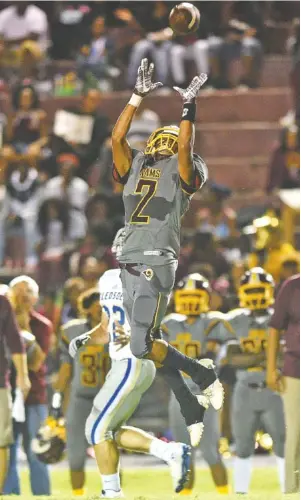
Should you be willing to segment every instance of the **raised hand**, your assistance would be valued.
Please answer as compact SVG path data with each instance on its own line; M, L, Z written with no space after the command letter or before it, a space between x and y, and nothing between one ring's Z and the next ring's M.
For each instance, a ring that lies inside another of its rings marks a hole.
M177 87L173 87L181 96L183 100L185 103L193 101L196 98L201 87L204 85L208 78L208 75L204 73L200 73L202 74L198 76L195 76L190 84L187 88L188 89L184 89Z
M159 87L163 85L160 81L155 83L152 82L154 70L154 65L152 62L149 66L148 59L144 58L141 62L141 64L138 70L138 74L134 91L134 93L142 97L146 96L146 95Z

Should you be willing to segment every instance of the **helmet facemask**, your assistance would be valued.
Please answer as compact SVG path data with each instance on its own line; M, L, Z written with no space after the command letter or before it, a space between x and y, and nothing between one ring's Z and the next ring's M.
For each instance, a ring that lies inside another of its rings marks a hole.
M171 126L167 127L163 127L156 130L152 133L147 142L146 148L144 153L147 155L154 156L158 155L163 156L172 156L178 152L178 140L179 128L176 126Z
M238 294L240 302L240 307L246 308L252 311L268 309L274 302L274 281L272 277L261 268L251 268L242 278Z
M177 313L189 316L197 316L210 310L210 286L208 281L204 277L197 273L193 273L186 277L183 281L179 283L174 295L175 309Z
M177 313L189 316L197 316L201 314L209 311L209 304L210 298L208 292L201 290L176 290L174 295L175 309Z

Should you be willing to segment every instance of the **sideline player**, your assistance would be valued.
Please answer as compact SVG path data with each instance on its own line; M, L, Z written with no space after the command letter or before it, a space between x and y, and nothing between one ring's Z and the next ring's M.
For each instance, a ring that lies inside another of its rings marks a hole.
M56 419L60 414L62 395L69 383L71 388L68 408L66 414L67 446L67 454L73 495L77 496L84 495L85 473L85 466L88 445L85 435L85 424L91 410L94 398L104 382L106 375L109 370L109 356L104 346L99 343L83 347L79 356L73 360L68 351L69 345L72 339L90 330L100 323L102 315L102 309L99 299L100 295L98 289L90 289L80 295L78 299L78 310L83 318L71 320L62 327L62 333L60 343L60 369L55 387L56 391L52 399L52 406L51 413ZM104 337L104 345L108 337Z
M112 146L114 165L113 173L116 181L124 185L123 196L125 210L126 232L122 253L119 259L124 298L124 306L131 328L131 351L137 359L148 358L163 365L162 372L175 394L182 390L184 400L186 396L179 369L190 376L212 404L213 400L220 408L223 400L223 390L214 370L181 353L161 338L159 330L174 283L180 247L180 236L181 218L188 209L191 197L207 180L207 167L201 157L193 153L195 129L196 98L201 87L207 79L206 73L195 77L187 89L174 88L182 97L184 104L180 127L172 125L155 130L148 140L145 152L131 149L126 139L132 120L143 98L162 84L152 82L154 65L143 59L139 68L137 80L133 95L115 124L112 134ZM198 405L197 397L188 405L184 416L188 426L204 421L205 406Z
M285 428L282 399L279 395L266 387L265 378L266 347L268 327L273 311L271 307L274 302L274 282L272 276L266 273L262 268L256 267L246 272L242 278L239 290L240 308L232 311L224 316L234 330L236 340L229 343L225 361L236 369L237 380L232 397L232 430L236 448L236 457L234 463L234 493L248 494L251 475L251 458L254 452L255 442L255 432L263 426L273 440L273 446L277 461L281 490L284 491L284 456ZM220 329L224 330L224 324L220 323Z
M228 339L228 333L224 340L214 334L214 325L221 320L221 312L209 312L210 292L210 286L208 281L198 273L189 275L178 283L174 293L175 313L170 314L164 318L161 326L164 334L164 338L181 352L195 359L199 359L203 356L214 357L213 351L206 353L211 336L213 341L220 343ZM219 441L220 437L218 412L211 406L207 411L204 418L204 431L200 443L200 448L204 458L209 465L212 477L218 492L222 494L229 493L227 472L219 452ZM189 435L178 403L172 393L169 408L169 420L173 438L177 441L189 443ZM194 467L192 467L190 478L182 492L188 494L192 492L194 481ZM191 379L187 379L187 383L194 394L199 392L198 387Z
M166 462L170 468L175 491L180 492L183 488L189 473L191 458L191 447L181 443L166 443L139 429L125 426L124 423L131 417L138 405L142 396L152 384L156 371L153 361L145 359L138 359L133 356L128 343L121 348L116 345L119 333L116 329L118 325L123 328L129 339L130 329L126 317L123 304L122 284L120 278L120 269L113 269L104 273L99 282L101 304L109 320L108 328L102 323L91 331L73 339L69 346L69 354L74 357L79 349L80 356L82 343L87 346L98 338L103 341L109 329L110 335L109 353L112 360L112 366L103 386L95 398L92 410L86 424L86 437L89 443L94 447L96 459L103 483L102 498L121 498L123 495L120 484L119 465L119 447L135 452L149 453ZM118 244L118 232L113 245L113 252Z

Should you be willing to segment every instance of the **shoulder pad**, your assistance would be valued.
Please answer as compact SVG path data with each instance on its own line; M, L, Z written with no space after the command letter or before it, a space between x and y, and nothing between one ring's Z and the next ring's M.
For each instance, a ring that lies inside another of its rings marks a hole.
M225 315L225 319L226 321L230 321L242 316L250 316L250 312L248 309L242 308L237 308L230 311Z
M181 322L186 320L187 317L188 316L177 313L171 313L165 317L162 322L162 324L166 324L167 322L172 321Z
M207 318L210 320L215 320L213 319L222 320L226 319L226 314L219 311L209 311L207 314Z
M61 327L63 332L64 332L70 328L72 328L72 327L85 324L87 320L85 319L73 319L69 321Z
M207 337L211 332L217 325L222 323L224 326L229 332L230 333L234 335L234 330L232 326L229 322L229 319L227 315L223 313L216 311L210 311L212 312L208 313L207 319L209 320L209 323L207 327L204 332Z

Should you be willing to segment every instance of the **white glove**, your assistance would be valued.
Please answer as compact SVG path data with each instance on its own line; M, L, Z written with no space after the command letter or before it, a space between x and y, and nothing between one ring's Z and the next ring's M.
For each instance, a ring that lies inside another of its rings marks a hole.
M68 350L71 357L73 358L75 357L77 352L80 348L86 344L86 343L90 338L91 337L89 333L85 333L76 337L70 342Z
M190 102L197 97L199 91L202 86L204 85L208 78L208 75L202 72L200 76L195 76L190 84L187 89L182 89L178 87L173 87L181 96L184 102L185 103Z
M148 59L144 58L141 62L141 64L138 70L138 74L134 91L134 93L142 97L146 96L149 93L154 90L163 85L161 82L152 83L152 81L154 70L154 63L148 64Z

